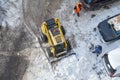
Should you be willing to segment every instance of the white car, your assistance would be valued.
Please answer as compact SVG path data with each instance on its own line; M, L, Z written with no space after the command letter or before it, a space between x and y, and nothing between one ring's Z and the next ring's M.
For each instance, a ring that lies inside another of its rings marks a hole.
M105 54L104 54L103 58L103 62L105 69L110 77L120 77L120 47L118 48L117 48Z

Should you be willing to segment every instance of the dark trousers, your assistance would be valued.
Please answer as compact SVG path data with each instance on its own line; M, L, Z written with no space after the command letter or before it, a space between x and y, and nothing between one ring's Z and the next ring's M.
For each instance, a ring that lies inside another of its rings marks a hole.
M77 13L77 16L80 17L80 13Z

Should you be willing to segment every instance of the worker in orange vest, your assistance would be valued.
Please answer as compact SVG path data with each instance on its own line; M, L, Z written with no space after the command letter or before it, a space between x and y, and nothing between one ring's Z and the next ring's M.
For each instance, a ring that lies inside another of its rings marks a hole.
M74 8L73 14L75 14L76 13L78 17L80 16L79 12L80 12L83 6L81 2L80 2L76 3L76 4Z

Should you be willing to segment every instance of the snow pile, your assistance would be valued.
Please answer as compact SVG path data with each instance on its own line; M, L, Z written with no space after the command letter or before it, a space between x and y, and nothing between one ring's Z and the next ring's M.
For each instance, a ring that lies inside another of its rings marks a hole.
M22 6L21 8L22 4L22 0L1 0L0 3L0 16L1 14L0 19L0 23L1 21L0 25L4 26L2 27L7 27L5 26L13 28L19 25L20 23L20 21L22 13Z

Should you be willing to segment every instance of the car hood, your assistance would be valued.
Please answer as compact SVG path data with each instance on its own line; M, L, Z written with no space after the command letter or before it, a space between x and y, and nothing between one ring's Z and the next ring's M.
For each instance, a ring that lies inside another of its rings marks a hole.
M115 49L109 52L108 54L108 58L111 65L115 70L119 65L120 67L120 48L116 48L118 49Z
M101 22L98 26L98 29L104 40L105 41L107 42L112 40L116 38L117 36L113 28L110 26L109 25L107 22L108 21L103 21L105 22Z

